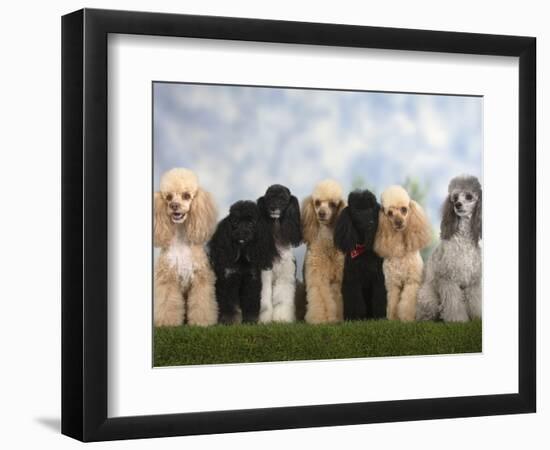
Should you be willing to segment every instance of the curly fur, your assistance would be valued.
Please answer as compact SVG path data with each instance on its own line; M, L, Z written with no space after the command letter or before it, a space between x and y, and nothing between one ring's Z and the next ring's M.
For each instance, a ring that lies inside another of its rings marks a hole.
M400 186L391 186L383 192L381 198L382 208L379 214L379 222L374 245L375 252L384 259L383 268L387 293L387 319L394 320L410 321L415 320L417 295L422 279L423 263L419 250L428 245L431 239L431 231L426 217L420 205L409 197L408 193Z
M334 241L337 247L345 254L345 258L342 291L344 307L344 319L349 320L372 318L382 318L386 316L386 303L387 305L385 282L382 267L383 260L373 250L374 240L378 226L380 206L373 194L367 190L362 191L358 190L350 193L348 197L348 206L344 208L337 221L334 234Z
M271 270L262 271L262 282L261 305L259 318L260 322L266 323L274 321L281 322L292 322L296 320L295 294L296 290L296 264L292 248L300 245L302 238L299 203L296 197L292 195L287 187L280 185L272 185L267 190L264 196L260 197L257 202L260 213L261 220L265 221L274 238L280 258L275 261Z
M214 293L215 280L204 249L204 245L211 235L215 226L217 214L216 207L210 194L200 188L196 175L188 169L175 168L165 173L161 178L160 191L154 193L154 245L161 248L160 255L155 267L154 280L154 326L177 326L185 323L204 326L217 323L217 306Z
M343 305L341 288L343 275L344 255L334 244L333 236L335 223L342 210L346 205L342 195L342 189L338 183L332 180L326 180L318 183L311 196L303 199L301 217L303 236L307 246L304 264L304 279L306 291L306 307L305 320L309 323L325 323L343 321Z
M231 206L229 215L220 222L210 242L210 257L216 276L216 294L219 310L219 322L226 324L237 323L242 316L242 322L257 322L259 315L262 283L261 271L271 269L274 262L279 257L273 236L266 221L261 219L259 209L255 202L249 201L239 201Z
M481 185L476 177L464 175L451 179L448 189L448 195L443 204L441 226L441 241L428 260L423 284L419 292L416 316L418 320L430 320L439 319L452 322L462 322L481 317L481 282L482 260L479 242L481 238L482 194Z

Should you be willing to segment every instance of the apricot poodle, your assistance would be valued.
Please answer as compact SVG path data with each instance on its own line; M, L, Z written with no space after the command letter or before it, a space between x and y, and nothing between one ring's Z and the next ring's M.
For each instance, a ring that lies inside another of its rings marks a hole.
M387 293L387 318L391 320L411 321L415 319L416 311L417 295L422 281L423 261L419 251L431 242L431 230L425 214L419 204L410 198L406 190L400 186L391 186L382 193L381 200L382 208L379 214L379 222L374 247L375 252L384 259L383 268Z
M154 246L161 249L154 273L154 326L178 326L184 323L204 326L215 324L217 320L217 306L214 287L215 281L204 247L213 232L216 223L217 211L211 195L199 187L197 176L192 171L182 168L174 168L163 174L160 183L160 192L154 193Z
M339 214L346 205L342 195L342 188L338 183L332 180L325 180L316 185L311 196L304 199L302 206L302 223L303 237L307 247L304 264L304 277L306 292L306 306L305 321L309 323L326 323L343 321L343 303L341 290L344 264L344 254L334 245L334 227Z

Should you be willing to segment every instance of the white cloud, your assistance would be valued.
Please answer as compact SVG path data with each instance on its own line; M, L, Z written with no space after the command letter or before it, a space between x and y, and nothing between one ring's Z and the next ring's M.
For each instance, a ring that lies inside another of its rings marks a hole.
M226 122L234 122L240 115L238 103L233 100L233 97L228 89L212 89L212 87L207 85L196 85L191 89L180 90L176 88L171 90L174 96L174 100L179 104L192 109L205 111L209 113L214 114L222 120Z
M393 117L393 124L402 134L407 135L411 135L417 132L417 127L412 119L406 114L402 112L396 112Z
M442 121L440 116L435 110L431 101L424 99L420 103L418 109L418 115L417 119L419 128L424 138L429 145L436 148L441 148L448 147L449 141L449 133L445 123Z

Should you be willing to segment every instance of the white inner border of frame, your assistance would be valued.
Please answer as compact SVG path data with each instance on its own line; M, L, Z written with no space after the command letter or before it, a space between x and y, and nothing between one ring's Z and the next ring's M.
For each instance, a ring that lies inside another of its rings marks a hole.
M518 59L514 58L274 44L143 36L110 35L108 44L109 190L108 413L109 417L219 410L509 393L518 392L518 169ZM407 357L152 368L151 308L152 296L151 196L152 160L152 80L192 82L484 95L484 309L482 354L421 357Z

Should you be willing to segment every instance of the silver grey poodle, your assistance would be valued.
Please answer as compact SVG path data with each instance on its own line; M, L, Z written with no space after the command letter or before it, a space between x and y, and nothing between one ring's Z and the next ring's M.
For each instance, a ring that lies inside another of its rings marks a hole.
M480 243L482 228L482 190L479 180L473 176L464 175L453 178L449 183L448 196L444 202L441 225L441 241L428 260L424 276L424 280L418 295L416 318L420 320L430 320L441 319L446 322L463 322L481 317L481 289L482 261Z

